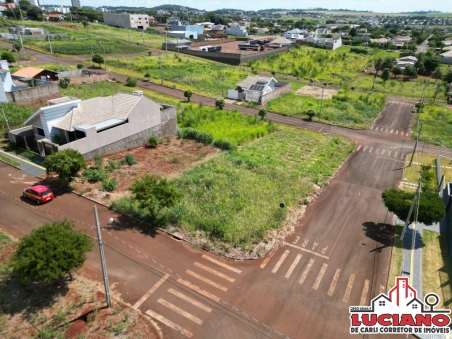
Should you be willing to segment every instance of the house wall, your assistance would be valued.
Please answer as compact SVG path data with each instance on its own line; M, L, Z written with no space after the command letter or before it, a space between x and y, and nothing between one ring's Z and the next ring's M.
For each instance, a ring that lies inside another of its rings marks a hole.
M53 135L59 135L59 129L53 126L74 107L76 107L80 101L80 100L70 102L58 105L54 105L49 108L45 109L42 113L39 114L45 135L46 139L52 140Z
M183 25L179 26L175 25L171 25L170 28L171 31L189 31L196 32L199 34L203 34L204 32L204 27L200 25Z
M226 29L225 33L230 35L241 36L248 36L247 30L243 28L238 26L233 26L230 28Z
M283 95L291 92L291 83L281 87L275 87L274 91L271 92L262 96L261 103L262 104L264 104L271 100L279 97Z
M7 101L10 102L28 106L41 105L47 105L47 100L55 99L62 97L57 83L53 83L53 84L42 86L33 87L11 92L7 92L6 95Z
M149 27L148 15L144 14L112 14L104 13L103 15L104 23L108 25L117 26L125 28L136 28L139 26L143 26L143 30Z
M108 74L102 74L102 75L82 76L80 76L70 77L71 81L71 84L80 84L84 82L88 83L105 81L108 80Z
M177 134L177 126L176 111L175 107L171 106L160 112L160 105L144 97L135 106L130 113L128 118L129 122L98 133L94 128L90 129L86 132L86 137L58 147L58 151L69 148L77 149L87 160L98 154L104 155L143 145L147 140L151 133L155 133L157 137L162 138L166 136Z

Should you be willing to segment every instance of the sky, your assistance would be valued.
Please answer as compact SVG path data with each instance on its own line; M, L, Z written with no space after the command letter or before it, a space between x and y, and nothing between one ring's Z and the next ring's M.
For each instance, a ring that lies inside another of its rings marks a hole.
M374 12L389 13L395 13L404 11L437 10L444 12L452 12L452 0L439 0L431 1L419 0L403 1L399 0L395 1L391 0L367 1L359 0L320 0L303 2L290 0L281 0L277 1L271 0L253 0L249 1L237 0L230 0L226 2L218 0L181 0L177 1L161 0L112 0L108 1L104 0L81 0L82 5L96 6L100 7L105 6L153 7L165 4L170 4L191 7L203 10L212 10L224 8L233 8L247 10L257 10L275 8L282 8L293 9L302 8L304 9L318 7L333 9L345 8L355 10L369 10ZM71 0L40 0L40 5L53 4L58 5L71 6Z

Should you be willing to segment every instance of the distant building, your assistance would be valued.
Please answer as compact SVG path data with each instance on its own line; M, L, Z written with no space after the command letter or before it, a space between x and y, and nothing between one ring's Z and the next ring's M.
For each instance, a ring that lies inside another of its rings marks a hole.
M149 26L149 18L147 14L115 14L105 13L103 15L104 23L108 25L126 28L130 28L142 30L146 30Z
M35 6L40 7L39 0L28 0L31 5Z
M231 26L230 28L226 29L225 33L229 35L240 36L248 37L248 33L245 27L235 26Z
M72 6L73 7L82 8L81 1L79 0L71 0Z

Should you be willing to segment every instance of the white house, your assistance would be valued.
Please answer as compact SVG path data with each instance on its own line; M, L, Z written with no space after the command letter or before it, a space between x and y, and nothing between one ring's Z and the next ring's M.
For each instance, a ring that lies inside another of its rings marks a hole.
M246 27L238 26L231 26L230 28L226 29L225 33L229 35L240 36L242 36L247 37L248 35L248 31L247 33Z
M290 92L291 88L291 83L278 81L272 77L270 78L266 78L258 76L248 76L246 79L238 83L236 89L228 89L228 98L238 100L243 100L259 104L263 104L282 95Z
M19 87L14 85L10 72L7 61L5 60L1 60L0 63L0 79L1 83L0 90L0 102L8 102L6 94L6 92L10 92L15 91L22 89L22 86Z
M263 28L258 28L257 30L257 34L267 34L269 33L269 29L265 27Z
M451 50L444 53L440 54L440 62L446 64L452 64L452 50Z

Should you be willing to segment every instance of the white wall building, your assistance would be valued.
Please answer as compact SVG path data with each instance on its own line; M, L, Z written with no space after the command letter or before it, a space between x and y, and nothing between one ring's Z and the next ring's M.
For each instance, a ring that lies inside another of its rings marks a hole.
M81 1L79 0L71 0L72 6L73 7L82 8Z
M115 14L105 13L103 15L104 23L108 25L126 28L130 28L142 30L146 30L149 26L149 18L147 14L126 14L128 13L120 14Z
M229 35L240 36L248 37L248 33L245 27L235 26L229 27L231 28L226 29L225 33Z

